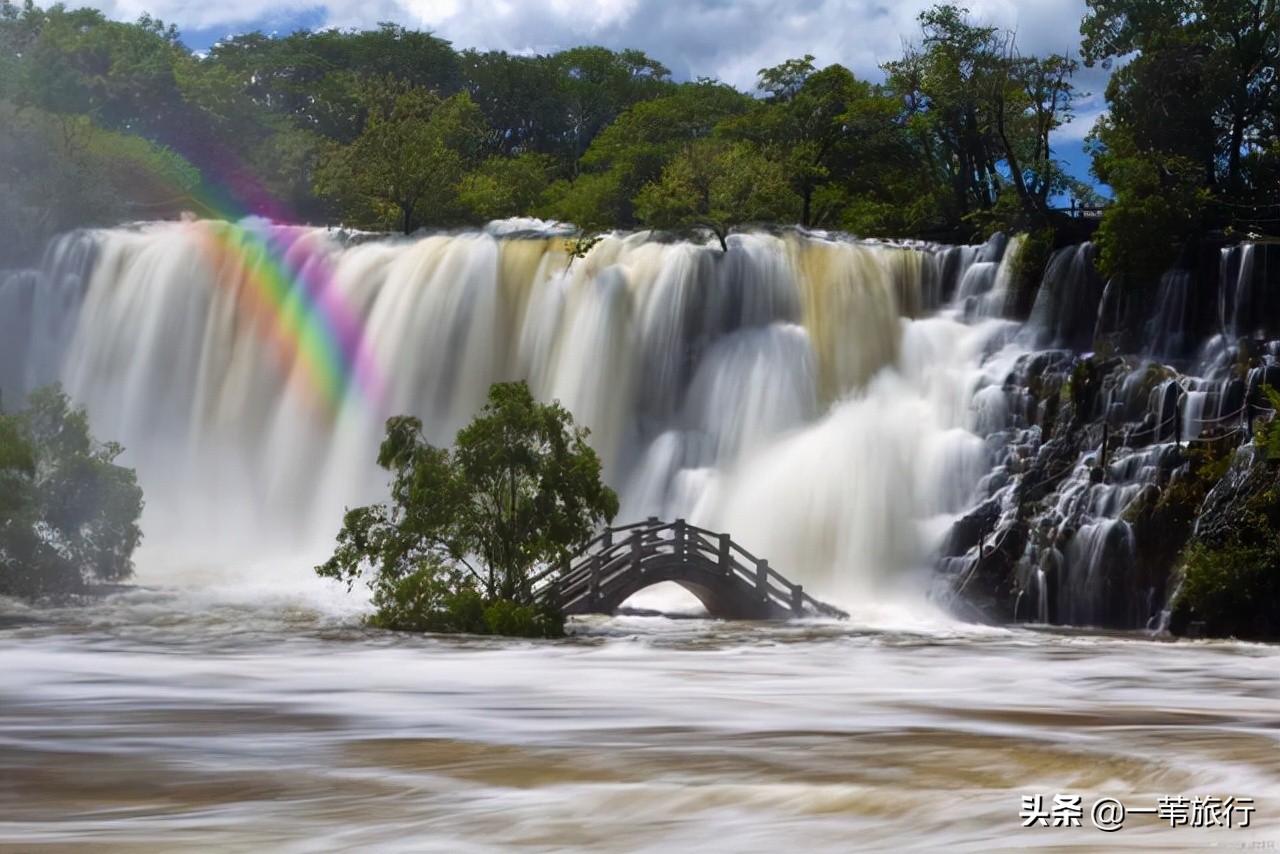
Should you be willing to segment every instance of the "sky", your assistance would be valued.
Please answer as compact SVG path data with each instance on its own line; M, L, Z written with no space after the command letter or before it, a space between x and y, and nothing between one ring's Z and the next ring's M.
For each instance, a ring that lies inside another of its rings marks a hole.
M936 0L366 0L357 3L340 0L221 0L215 3L168 0L80 0L119 20L134 21L144 12L179 27L186 45L199 52L227 35L255 30L285 34L298 29L369 28L384 20L427 31L452 42L455 48L499 49L514 53L549 53L577 45L602 45L613 49L638 48L669 67L677 80L711 76L747 91L753 90L758 70L811 53L819 67L838 62L867 80L882 80L879 64L902 56L904 45L919 38L917 15ZM1019 49L1026 54L1064 53L1079 58L1079 23L1085 12L1085 0L967 0L973 21L1015 31ZM1107 71L1082 68L1074 82L1082 94L1074 120L1058 131L1055 153L1077 177L1087 181L1088 160L1080 143L1102 110Z

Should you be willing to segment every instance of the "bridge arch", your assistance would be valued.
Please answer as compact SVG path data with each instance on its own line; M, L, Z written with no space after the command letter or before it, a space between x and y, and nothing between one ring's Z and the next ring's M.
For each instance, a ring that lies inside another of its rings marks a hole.
M695 596L713 617L732 619L775 619L811 615L846 617L843 611L818 601L771 568L767 561L756 557L732 541L728 534L718 534L687 524L683 519L669 524L652 518L645 522L606 530L560 571L546 573L533 581L536 598L555 604L564 614L612 613L634 594L658 583L674 582Z
M642 559L639 569L628 574L624 581L597 598L594 607L601 612L613 613L633 595L654 585L667 582L676 584L697 598L710 615L734 619L767 619L776 615L766 601L744 586L726 584L718 566L704 558L682 560L671 555L657 555Z

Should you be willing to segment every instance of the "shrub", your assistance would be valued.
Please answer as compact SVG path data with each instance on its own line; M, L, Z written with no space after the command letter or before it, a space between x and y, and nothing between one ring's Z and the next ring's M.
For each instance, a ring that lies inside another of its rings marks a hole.
M563 636L564 621L563 616L535 605L522 605L507 599L501 599L489 605L484 611L484 622L489 634L516 637L536 637L551 638Z
M1280 636L1280 541L1267 545L1247 545L1236 540L1223 547L1214 548L1200 541L1193 542L1184 553L1184 579L1175 604L1172 625L1175 632L1184 633L1196 622L1206 635L1266 639Z
M1222 524L1211 532L1201 532L1182 555L1183 582L1174 604L1170 628L1176 633L1186 633L1196 622L1203 634L1261 639L1280 637L1280 486L1267 468L1253 469L1253 477L1271 478L1260 488L1250 491L1232 503Z
M1280 392L1268 385L1263 385L1262 389L1273 412L1272 416L1268 420L1258 422L1255 429L1255 442L1269 460L1280 459Z
M367 622L374 627L401 631L432 632L483 633L486 629L481 596L467 580L437 563L428 562L402 577L381 576L375 581L373 603L376 609Z

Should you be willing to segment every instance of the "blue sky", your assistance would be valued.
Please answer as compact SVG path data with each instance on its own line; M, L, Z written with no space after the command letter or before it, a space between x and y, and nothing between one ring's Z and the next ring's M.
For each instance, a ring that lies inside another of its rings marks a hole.
M515 53L545 53L583 44L638 48L666 64L680 80L706 75L751 90L758 70L809 52L820 66L839 62L867 80L881 80L880 64L902 55L904 43L918 38L917 14L936 0L528 0L371 0L355 3L338 0L222 0L216 3L193 3L186 0L99 0L87 3L120 20L135 20L143 11L179 27L188 46L200 51L226 35L254 30L284 34L298 29L371 27L384 20L432 32L460 48L499 49ZM967 0L974 20L1014 30L1020 51L1028 54L1063 53L1079 57L1079 23L1085 12L1085 0ZM1074 83L1083 94L1076 108L1076 118L1057 133L1055 153L1079 179L1090 180L1082 140L1103 108L1106 71L1082 68Z

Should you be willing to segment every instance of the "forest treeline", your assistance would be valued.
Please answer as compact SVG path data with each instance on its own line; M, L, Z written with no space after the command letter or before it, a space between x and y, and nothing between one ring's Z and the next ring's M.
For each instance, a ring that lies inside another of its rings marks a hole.
M839 64L819 69L808 55L760 71L754 94L708 79L679 83L661 62L638 51L583 46L536 57L456 48L444 39L387 23L367 31L302 31L279 37L256 32L230 37L200 55L184 47L178 30L147 16L132 24L107 20L98 10L4 3L0 11L0 267L30 259L47 237L73 227L170 216L248 214L409 232L519 215L549 216L590 229L709 227L722 236L740 222L779 222L848 230L861 235L963 239L999 228L1048 232L1060 219L1051 201L1067 196L1094 203L1097 197L1066 175L1050 147L1053 131L1073 116L1075 58L1021 54L1012 33L977 22L961 7L941 4L923 13L900 58L883 65L884 82L864 81ZM1082 60L1091 63L1120 61L1107 91L1110 114L1093 130L1094 172L1115 190L1099 235L1103 263L1110 273L1144 277L1169 262L1177 242L1207 229L1278 232L1277 0L1088 1Z

